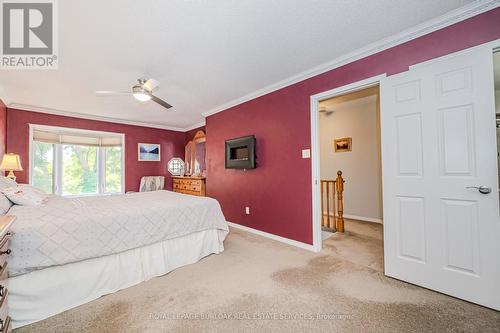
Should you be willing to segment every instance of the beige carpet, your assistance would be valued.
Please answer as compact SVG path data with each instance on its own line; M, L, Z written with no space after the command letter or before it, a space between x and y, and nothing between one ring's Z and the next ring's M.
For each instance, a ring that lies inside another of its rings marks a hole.
M102 298L35 324L16 330L15 333L42 332L232 332L322 332L331 331L364 332L500 332L500 313L383 276L382 226L376 224L348 221L345 234L335 234L325 242L323 252L316 254L233 229L226 242L226 251L219 255L212 255L193 265L181 268L169 274Z

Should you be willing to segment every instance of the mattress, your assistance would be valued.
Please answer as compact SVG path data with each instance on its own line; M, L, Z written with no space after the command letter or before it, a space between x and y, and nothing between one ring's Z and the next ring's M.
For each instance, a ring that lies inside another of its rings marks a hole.
M122 195L76 198L50 197L45 204L38 206L13 206L7 214L17 215L17 219L12 228L14 234L11 241L12 256L9 260L9 275L15 276L46 268L122 252L128 250L145 246L158 242L183 236L196 232L213 229L218 231L221 244L228 232L228 227L219 204L215 199L181 194L169 191L155 191Z

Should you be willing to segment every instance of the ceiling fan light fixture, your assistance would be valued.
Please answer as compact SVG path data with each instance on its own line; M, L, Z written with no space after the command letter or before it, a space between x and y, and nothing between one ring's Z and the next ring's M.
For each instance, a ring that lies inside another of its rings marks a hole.
M150 92L145 89L141 86L139 85L137 85L133 87L133 97L142 102L145 102L151 100L151 96Z
M144 102L151 101L158 104L166 109L172 108L172 105L171 105L157 96L153 95L153 90L159 86L159 82L153 79L138 79L138 83L132 86L132 91L125 92L121 91L96 91L96 95L100 96L109 95L128 95L132 94L137 101Z

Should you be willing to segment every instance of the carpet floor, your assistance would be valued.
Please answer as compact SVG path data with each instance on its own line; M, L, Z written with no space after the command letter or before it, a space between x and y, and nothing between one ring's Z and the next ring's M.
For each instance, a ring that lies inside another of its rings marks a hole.
M94 332L118 333L133 332L360 332L500 332L500 312L495 311L387 277L383 273L383 255L382 228L379 224L347 221L345 233L332 235L324 243L323 251L316 254L232 228L225 244L225 252L207 257L195 264L178 269L168 274L101 298L34 324L15 330L15 333Z

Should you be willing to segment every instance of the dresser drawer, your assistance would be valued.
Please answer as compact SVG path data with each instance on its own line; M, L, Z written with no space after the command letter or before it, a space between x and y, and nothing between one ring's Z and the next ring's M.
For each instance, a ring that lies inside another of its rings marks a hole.
M201 185L201 180L197 179L175 179L174 182L174 184L177 183L184 185Z
M201 180L192 180L190 184L193 186L197 186L200 187L201 185Z
M200 192L201 190L201 186L199 185L192 185L187 189L194 192Z
M200 178L196 179L185 177L180 178L173 178L173 188L174 192L193 195L201 196L205 196L205 178Z

